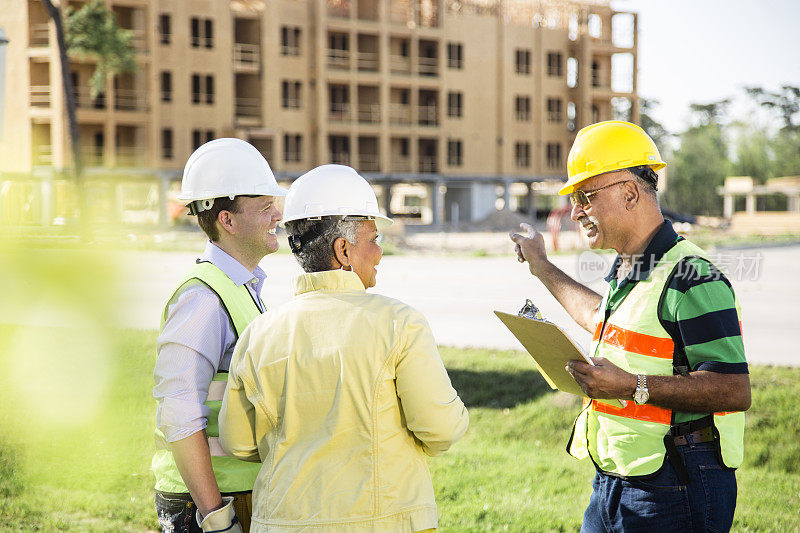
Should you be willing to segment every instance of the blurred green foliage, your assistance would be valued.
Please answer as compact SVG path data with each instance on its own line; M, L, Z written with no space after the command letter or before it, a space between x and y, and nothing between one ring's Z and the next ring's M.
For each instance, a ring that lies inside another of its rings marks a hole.
M680 213L718 216L722 214L722 197L716 192L727 176L751 176L757 184L762 184L769 178L800 175L800 87L785 85L778 91L772 92L759 88L746 88L745 92L751 103L761 108L769 119L768 124L761 124L753 117L743 120L735 120L730 113L731 99L689 106L693 124L685 130L673 136L650 115L659 102L643 99L641 125L653 138L668 163L667 187L662 198L664 206ZM758 210L785 210L786 196L776 195L760 199ZM670 137L677 139L677 148L673 150L669 141Z

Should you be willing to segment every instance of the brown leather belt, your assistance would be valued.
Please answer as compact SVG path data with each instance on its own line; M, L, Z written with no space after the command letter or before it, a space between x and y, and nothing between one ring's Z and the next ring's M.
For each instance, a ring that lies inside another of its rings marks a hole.
M713 428L709 425L708 427L692 432L688 434L674 437L675 446L681 446L689 444L686 436L692 436L692 442L696 444L699 443L710 442L714 440Z

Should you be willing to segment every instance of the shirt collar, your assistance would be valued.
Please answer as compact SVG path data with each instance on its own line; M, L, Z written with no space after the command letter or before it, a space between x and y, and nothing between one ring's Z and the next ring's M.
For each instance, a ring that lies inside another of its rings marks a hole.
M647 246L642 254L634 258L632 269L626 277L620 284L621 285L629 281L641 281L646 280L649 276L651 271L667 251L672 248L677 241L681 239L675 231L670 221L665 220L662 224ZM605 278L606 282L610 282L617 278L617 273L622 261L621 255L617 255L609 273Z
M346 271L339 269L319 272L306 273L299 276L294 280L294 290L296 295L314 291L338 291L336 292L351 291L364 292L365 288L358 275L351 271Z
M243 265L214 243L209 240L200 260L210 262L216 266L238 286L256 280L258 285L262 284L266 276L263 270L258 265L252 273Z

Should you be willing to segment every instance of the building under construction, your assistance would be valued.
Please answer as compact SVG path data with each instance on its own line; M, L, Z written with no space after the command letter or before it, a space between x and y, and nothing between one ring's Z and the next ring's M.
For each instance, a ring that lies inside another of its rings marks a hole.
M154 202L160 223L167 223L166 199L191 151L210 138L233 136L247 140L261 150L280 179L288 181L314 166L330 162L352 165L373 182L387 212L426 224L480 220L499 207L534 213L556 205L552 192L565 173L567 152L578 129L593 122L618 117L638 122L636 13L614 11L606 1L487 0L105 0L121 27L132 32L139 70L107 80L105 91L93 99L88 87L95 65L91 59L71 58L70 72L78 107L77 120L89 194L111 198L95 209L111 213L135 210L131 190L150 191L140 203ZM65 171L71 164L60 63L53 24L39 0L23 0L0 12L0 26L8 34L4 134L0 143L2 216L47 223L70 216ZM61 8L80 8L84 2L62 1ZM30 205L22 214L19 201Z

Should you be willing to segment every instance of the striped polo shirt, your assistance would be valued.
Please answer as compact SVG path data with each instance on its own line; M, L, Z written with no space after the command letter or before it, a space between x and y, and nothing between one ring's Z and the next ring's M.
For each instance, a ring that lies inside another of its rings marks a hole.
M685 356L690 371L703 370L724 373L748 373L748 367L745 357L740 324L735 306L734 291L729 281L715 265L707 260L695 257L686 257L677 265L675 276L671 279L659 310L662 325L673 339L676 352L679 356ZM610 285L608 308L615 309L623 300L638 281L645 280L663 255L684 237L678 236L669 221L665 221L659 229L641 256L635 258L632 269L624 279L620 281L616 277L622 259L618 255L605 279Z

